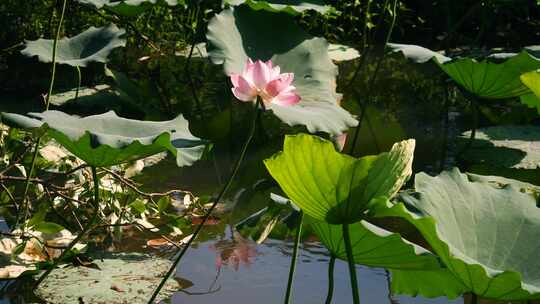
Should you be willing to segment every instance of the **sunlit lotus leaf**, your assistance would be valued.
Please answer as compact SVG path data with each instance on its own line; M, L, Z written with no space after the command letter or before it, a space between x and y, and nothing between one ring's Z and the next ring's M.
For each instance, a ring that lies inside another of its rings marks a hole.
M521 75L520 78L524 85L525 84L536 96L536 97L540 98L540 71L531 71L533 72L528 72Z
M351 61L360 57L360 53L355 49L351 47L345 45L337 44L329 44L328 51L330 58L335 62Z
M26 116L17 114L7 113L2 114L3 120L16 126L27 128L36 128L45 124L48 126L47 133L68 150L91 166L100 167L105 167L139 159L162 152L167 151L176 156L178 166L190 165L200 158L205 148L204 142L190 133L187 121L181 115L171 121L140 121L119 117L112 111L102 114L81 118L56 111L46 111L42 113L30 113Z
M268 0L264 1L260 0L223 0L223 3L231 5L236 6L243 4L248 5L251 9L256 10L263 10L276 13L277 12L284 12L293 15L297 15L302 13L308 10L314 10L320 13L326 13L332 10L332 7L328 5L325 5L325 2L321 0Z
M117 253L94 256L93 264L98 267L67 267L54 270L38 288L35 293L51 304L76 303L108 303L112 304L127 303L144 303L155 286L163 279L159 274L166 272L170 265L170 261L163 258L135 253ZM159 297L165 298L171 296L173 292L181 288L177 282L171 278L166 283Z
M536 259L540 252L537 242L540 237L540 210L536 205L536 196L511 184L501 185L471 180L467 174L460 173L457 168L434 177L421 173L415 176L415 195L403 194L398 198L406 203L393 204L387 202L373 207L375 216L401 217L413 224L421 233L432 249L441 259L451 274L459 280L464 287L462 291L472 292L483 298L505 300L540 299L540 260ZM442 287L436 295L433 288L423 295L432 297L445 295ZM417 282L407 288L410 294L411 289ZM421 295L425 288L415 292ZM447 296L455 296L454 290ZM409 284L405 281L399 285ZM448 273L444 275L448 279Z
M418 63L422 63L427 62L433 59L445 73L446 73L459 85L472 94L478 97L492 99L498 99L516 97L530 93L529 89L521 82L520 77L523 74L540 68L540 60L529 53L529 51L525 50L518 54L507 53L499 54L494 54L480 61L470 58L462 58L452 59L425 48L414 45L394 44L389 44L388 47L395 52L402 52L404 56Z
M409 242L403 239L399 234L390 232L372 224L366 221L360 221L349 226L354 259L355 263L373 267L382 267L390 269L439 269L440 267L437 257L425 249ZM332 225L321 221L311 220L310 223L314 231L325 246L334 256L346 261L347 259L343 237L342 225Z
M387 48L394 52L401 52L407 59L411 60L416 63L425 63L430 61L435 58L438 63L445 63L451 61L452 59L439 53L423 47L416 45L404 44L392 43L388 43Z
M337 135L342 133L350 127L357 125L357 121L346 111L337 105L338 94L335 92L337 69L328 56L328 44L325 39L312 37L297 26L293 18L286 14L278 14L265 11L255 11L243 6L225 10L211 20L208 27L209 56L214 64L223 64L226 75L234 73L240 74L248 58L265 61L271 59L275 65L280 66L282 73L294 73L294 85L302 100L296 106L281 106L273 103L269 108L276 116L289 125L305 125L310 132L320 131Z
M476 132L475 138L470 147L462 157L468 162L495 166L520 169L537 169L540 165L540 127L534 126L496 126L479 129ZM468 142L470 135L470 130L461 134L464 141Z
M411 140L404 141L394 145L390 152L386 152L375 156L366 156L359 159L337 152L333 143L316 136L299 134L291 136L286 136L283 151L264 161L267 168L272 176L278 183L289 198L308 215L318 220L334 224L353 223L363 218L373 199L380 197L391 197L397 192L412 173L411 169L415 142Z
M112 24L108 26L99 28L92 27L78 35L71 38L63 38L58 41L56 57L56 62L73 66L85 67L91 62L107 62L107 58L114 48L125 46L126 40L120 37L125 34L125 30L119 29L116 25ZM53 44L53 40L47 39L40 39L33 41L26 41L25 46L21 53L29 57L38 56L39 60L43 62L52 62Z

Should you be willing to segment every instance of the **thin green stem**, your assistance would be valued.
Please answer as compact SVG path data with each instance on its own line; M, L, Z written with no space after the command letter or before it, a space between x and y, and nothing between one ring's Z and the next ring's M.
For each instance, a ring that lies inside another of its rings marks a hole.
M368 83L368 87L366 100L362 105L361 99L357 98L358 102L361 103L362 111L361 118L359 121L359 123L354 132L353 140L353 144L351 147L350 155L353 155L355 150L357 139L361 128L361 124L364 117L367 106L367 102L370 100L373 86L376 80L382 62L385 56L385 52L386 46L389 42L391 38L395 25L397 17L397 0L394 0L392 14L392 20L390 28L386 36L385 43L383 49L383 53L378 60L374 71Z
M79 96L79 92L82 82L82 77L81 70L79 66L76 66L77 76L78 81L77 84L76 92L75 96L75 100L77 100Z
M44 280L58 265L77 243L89 233L93 229L99 213L99 180L97 176L97 170L95 167L91 167L93 178L94 194L93 205L94 211L90 220L84 228L70 244L64 249L59 257L55 259L53 263L38 279L35 283L33 287L34 291Z
M348 224L343 224L343 237L347 256L351 286L353 301L354 304L360 304L359 292L358 288L358 284L354 259L350 237L349 226Z
M202 229L212 212L219 203L230 187L239 170L241 163L242 163L248 148L254 136L258 118L260 114L259 108L263 106L259 97L253 110L253 118L251 124L251 129L248 135L248 137L242 149L239 157L227 182L224 186L211 206L207 211L202 220L193 233L192 236L184 246L174 261L156 289L154 291L148 302L150 304L154 303L161 290L187 251Z
M333 296L334 286L334 269L336 258L334 255L332 255L329 262L328 269L328 289L327 296L325 302L325 304L331 304Z
M291 258L291 263L289 272L288 281L285 298L284 303L289 304L291 299L294 276L297 260L302 230L303 218L303 213L304 212L300 211L299 222L296 232L294 246L293 250L293 254Z
M45 104L45 110L49 110L50 98L53 90L56 71L56 60L57 42L58 42L64 17L67 4L67 0L64 0L61 13L59 22L57 28L56 35L53 42L52 59L52 64L51 77L48 94L47 93ZM28 218L29 214L30 207L28 201L28 193L29 189L30 181L33 175L35 167L35 163L39 149L39 146L41 142L41 137L38 137L34 146L34 150L29 171L26 178L24 191L22 201L25 208L24 221L24 229L26 226L26 222Z

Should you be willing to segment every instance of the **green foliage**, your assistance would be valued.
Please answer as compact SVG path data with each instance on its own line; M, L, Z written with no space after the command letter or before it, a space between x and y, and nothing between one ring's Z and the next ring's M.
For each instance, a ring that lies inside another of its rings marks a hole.
M415 178L415 188L417 195L404 194L399 197L406 205L401 203L393 205L381 204L375 212L376 216L395 216L404 218L417 228L447 268L443 274L437 274L440 284L419 288L418 284L429 282L422 280L416 281L407 279L411 276L402 273L399 277L407 280L395 283L395 287L410 294L425 292L425 296L448 296L455 297L458 292L467 291L484 298L503 300L535 299L540 297L540 275L538 263L535 259L528 258L536 255L538 249L533 240L539 238L540 212L536 205L536 198L533 194L520 191L512 180L506 180L509 184L496 184L470 180L469 176L456 169L442 173L436 177L431 177L426 174L417 174ZM454 279L462 283L445 282ZM523 184L518 182L518 188ZM415 285L418 289L413 291Z
M181 115L172 121L156 122L132 120L119 117L112 111L107 113L80 118L68 115L58 111L47 111L42 113L31 113L27 116L17 114L3 113L2 117L13 124L25 128L36 128L46 124L48 134L54 138L71 152L91 166L98 167L105 167L147 157L167 150L176 157L178 166L190 165L201 157L204 150L204 143L189 132L188 123Z
M356 120L346 111L342 109L336 104L338 97L334 85L337 72L336 67L331 61L328 55L328 44L324 39L312 37L299 28L290 16L283 14L277 14L264 11L254 11L244 7L239 7L233 10L225 10L211 20L208 27L209 55L214 64L223 64L225 74L240 73L248 59L265 61L271 59L275 65L280 66L282 73L287 72L294 73L295 79L293 83L302 99L298 105L285 107L273 103L268 107L276 116L289 125L305 125L310 132L324 132L336 135L357 124Z
M391 269L406 269L410 270L418 269L423 270L440 268L437 257L425 249L417 245L410 243L404 239L398 234L387 231L366 221L360 221L349 226L354 259L355 263L372 267L381 267ZM343 237L342 225L334 225L319 221L313 220L308 222L310 223L314 231L321 241L330 252L334 256L346 261L347 259Z
M292 136L286 136L283 151L264 161L265 165L272 176L278 183L289 198L308 215L318 220L334 224L354 223L363 218L370 209L370 205L379 197L393 197L412 173L411 169L414 147L414 140L404 141L395 145L390 151L374 156L367 156L358 159L336 152L333 143L314 136L302 134Z
M243 4L248 5L251 9L256 10L264 10L275 13L278 12L285 12L289 14L294 15L300 14L308 10L314 10L320 13L327 13L333 8L329 5L325 5L324 1L320 0L310 0L306 1L294 0L272 0L268 1L260 0L224 0L223 3L231 5L236 6Z
M99 28L92 27L80 34L72 38L65 38L58 41L56 57L57 63L74 66L85 67L91 62L100 62L105 63L111 51L115 48L125 46L126 42L122 37L126 32L113 24L107 27ZM53 40L45 39L38 39L40 40L26 42L26 48L21 51L22 54L30 57L37 56L41 62L52 62L53 46Z

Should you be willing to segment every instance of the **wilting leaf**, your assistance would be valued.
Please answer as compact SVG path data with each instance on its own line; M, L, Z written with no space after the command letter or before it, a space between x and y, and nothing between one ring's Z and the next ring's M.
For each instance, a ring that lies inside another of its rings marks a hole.
M346 111L335 104L339 95L335 92L337 69L328 56L328 44L324 39L312 37L297 26L293 18L285 14L277 14L264 11L254 11L246 7L238 7L233 10L229 9L225 10L211 20L208 27L209 56L214 64L224 64L224 70L227 75L241 72L248 58L255 60L272 60L274 64L280 66L282 72L291 72L295 74L295 79L293 83L302 99L298 105L285 107L273 104L269 107L279 119L290 125L305 125L310 132L320 131L337 135L342 133L350 127L357 125L357 121Z
M395 144L391 151L374 156L368 156L357 159L347 155L338 153L334 148L334 144L319 137L303 134L290 136L286 136L283 151L264 161L267 168L272 176L279 184L287 196L308 215L318 220L334 224L353 223L362 219L372 200L380 196L391 197L397 192L412 173L412 161L415 142L412 139Z
M422 234L433 250L441 259L448 269L465 287L463 291L473 292L483 298L505 300L540 299L540 261L536 258L540 252L537 241L540 237L540 209L536 208L536 196L510 184L502 187L492 183L474 182L469 179L468 175L460 173L457 168L434 177L421 173L415 176L415 190L419 193L415 196L404 194L400 196L407 206L401 203L395 205L381 204L374 207L376 216L393 216L402 217L414 225ZM439 294L435 294L431 288L428 296L442 296L446 290L441 289Z
M540 127L534 126L495 126L480 129L476 131L476 136L470 147L463 156L468 162L489 165L499 167L522 169L537 169L540 165ZM462 134L463 141L467 142L470 135L470 130Z
M165 151L169 151L176 156L178 166L190 165L200 158L204 150L204 143L189 132L188 123L181 115L172 120L159 122L134 120L119 117L112 111L107 113L80 118L57 111L46 111L42 113L31 113L27 116L9 113L2 113L2 118L7 122L23 128L36 128L45 124L49 127L47 133L72 153L83 160L89 165L99 167L105 167L139 159Z
M472 94L482 98L495 99L499 99L515 97L530 93L529 89L521 82L520 77L523 74L540 68L540 60L532 55L529 51L525 50L518 54L494 54L480 61L472 58L462 58L452 59L425 48L413 45L395 44L389 44L388 47L395 52L402 52L404 56L418 63L422 63L427 62L433 59L443 71L449 75L455 82Z
M107 27L96 28L92 27L77 36L70 38L63 38L58 41L56 56L56 62L62 64L67 64L73 66L85 67L91 62L107 62L107 58L114 48L125 46L126 40L120 37L125 34L125 30L121 29L112 24ZM38 56L39 60L43 62L52 62L53 40L45 39L38 39L37 41L26 41L26 48L20 52L28 57Z
M420 246L411 243L403 239L399 234L390 232L374 225L366 221L360 221L349 226L354 259L355 263L373 267L382 267L392 269L439 269L440 265L436 256ZM335 256L346 261L347 259L343 237L342 225L333 225L319 221L313 220L308 222L312 225L314 231L328 250Z
M223 0L223 3L229 4L235 6L239 5L244 4L248 5L251 9L256 10L265 10L271 12L284 12L293 15L301 14L305 11L310 10L314 10L320 13L326 13L333 9L330 5L325 5L324 1L320 0L268 0L264 1L260 0Z

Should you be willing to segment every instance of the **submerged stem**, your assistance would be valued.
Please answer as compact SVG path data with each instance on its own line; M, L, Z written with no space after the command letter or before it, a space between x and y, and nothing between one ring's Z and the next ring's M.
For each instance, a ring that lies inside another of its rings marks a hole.
M325 304L331 304L333 296L334 286L334 269L336 258L334 255L331 255L328 267L328 290L326 299Z
M88 233L93 229L95 223L99 213L99 180L97 176L97 170L95 167L91 167L93 177L94 195L93 204L94 212L89 222L84 228L77 236L62 252L59 257L55 259L53 263L38 279L35 283L33 289L35 290L43 281L58 265L64 258L69 251Z
M302 231L303 217L303 213L301 210L300 213L299 224L296 230L294 247L293 252L293 254L291 258L291 263L289 272L288 281L285 298L284 302L285 304L289 304L292 292L293 283L296 266L301 235Z
M254 136L258 118L260 114L259 108L263 105L260 98L258 98L253 110L253 117L251 125L251 129L247 139L242 149L239 157L227 182L224 186L211 206L206 213L188 241L184 246L155 290L148 302L149 304L153 304L163 286L174 271L192 243L202 229L214 209L221 200L228 190L237 174L241 164L242 163L248 148Z
M351 242L350 238L349 225L347 224L343 224L343 235L349 268L349 272L351 284L352 295L354 304L360 304L358 285L355 265Z

